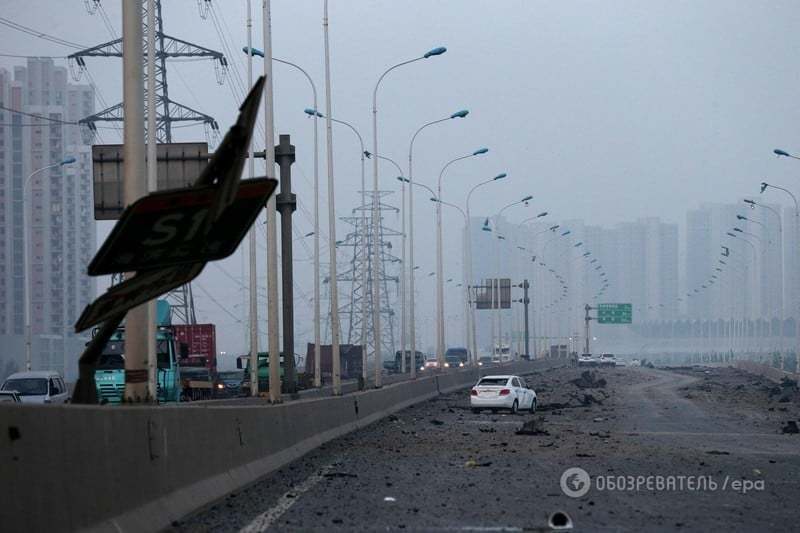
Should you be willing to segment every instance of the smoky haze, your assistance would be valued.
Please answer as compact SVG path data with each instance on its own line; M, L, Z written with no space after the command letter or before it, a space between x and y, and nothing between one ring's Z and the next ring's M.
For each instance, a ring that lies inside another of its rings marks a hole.
M795 129L800 120L796 92L800 79L796 63L800 17L795 2L533 2L444 0L433 2L333 2L330 14L333 116L354 124L371 147L371 98L375 80L386 67L444 45L448 53L395 71L384 80L379 96L380 152L406 167L409 138L421 124L467 108L468 118L446 123L421 135L415 149L415 179L432 187L444 162L484 146L490 153L453 166L446 179L443 198L461 204L472 185L504 171L510 175L506 181L484 189L473 201L473 215L485 217L525 194L534 195L531 207L507 212L505 217L516 222L545 210L554 222L581 219L587 224L610 226L648 216L683 225L688 211L705 202L732 203L757 195L762 178L788 188L795 185L800 168L772 158L772 148L796 149ZM311 240L301 238L312 230L312 124L302 109L313 106L308 83L295 70L274 65L276 133L290 134L297 149L294 182L298 196L296 256L298 351L313 339L312 312ZM194 0L164 2L164 32L225 53L245 77L245 1L214 0L219 19L201 20ZM218 323L218 349L231 354L246 351L242 257L239 253L200 276L195 293L199 320ZM273 55L303 66L316 81L323 108L322 2L274 1L273 6ZM2 17L89 47L113 38L98 13L90 17L79 0L2 0ZM169 63L170 97L216 118L223 132L230 126L242 97L231 88L233 71L223 85L217 85L210 61ZM334 127L336 215L346 217L357 204L360 185L359 147L350 130ZM0 26L0 54L64 57L75 50ZM430 228L432 205L422 193L416 195L417 257L421 277L434 269L434 235ZM108 105L121 101L121 60L92 58L86 64ZM445 277L461 277L461 215L445 209ZM400 205L395 169L381 164L382 188L397 192L386 201ZM102 2L114 31L120 32L120 2ZM324 138L320 137L321 220L325 222ZM176 141L202 140L202 127L176 130ZM259 3L254 1L254 46L261 47ZM432 291L422 290L419 309L433 308ZM3 56L0 66L24 65L25 59ZM101 130L106 143L121 142L114 130ZM111 224L101 223L97 234L104 239ZM336 232L341 239L350 228L340 222ZM232 55L222 46L218 27L231 47ZM264 251L258 254L263 284ZM256 147L263 147L263 134L256 134ZM347 299L347 287L342 283L340 299ZM340 250L340 261L347 261L348 250ZM255 58L254 70L261 72L261 59ZM434 344L430 331L422 345ZM387 221L400 229L399 217Z

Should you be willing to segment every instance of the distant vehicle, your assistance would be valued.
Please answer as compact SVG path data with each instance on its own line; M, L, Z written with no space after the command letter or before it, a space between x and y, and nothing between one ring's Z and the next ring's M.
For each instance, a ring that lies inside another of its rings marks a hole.
M488 356L481 356L478 360L478 364L479 366L483 366L488 365L492 363L492 357Z
M28 371L13 374L7 378L0 389L4 391L12 391L16 392L21 402L35 404L66 403L69 399L69 392L60 375L53 371Z
M444 368L461 368L465 367L465 362L457 355L445 355L445 359Z
M394 368L393 373L401 373L402 367L401 353L398 349L395 354ZM425 359L425 355L419 351L415 351L415 367L419 368L424 366ZM410 371L411 350L405 350L405 364L406 372L409 373Z
M239 369L235 371L226 371L218 372L217 397L236 397L240 395L241 391L242 373Z
M616 366L616 359L614 354L608 353L602 353L599 359L599 366Z
M258 352L258 392L265 392L269 390L269 356L268 352ZM240 375L240 389L242 394L246 396L251 396L250 371L250 355L242 355L237 358L237 368L245 370ZM282 382L284 374L284 357L282 353L279 360L280 363L279 374Z
M439 367L438 362L435 356L431 355L427 355L424 364L420 368L421 371L436 369Z
M639 359L633 359L630 364L630 366L636 367L641 366L641 363Z
M468 349L463 347L451 347L446 350L445 355L446 360L448 357L457 358L465 365L469 364L470 358L470 353Z
M0 390L0 403L21 403L20 395L15 391L4 391Z
M598 362L593 356L593 355L589 353L585 353L578 356L578 366L597 366Z
M620 367L625 367L627 366L627 362L626 361L621 359L617 359L615 363L615 366Z
M536 411L537 399L535 391L529 387L522 377L510 375L496 375L482 377L477 384L470 391L470 405L474 413L478 413L482 409L491 409L493 413L500 409L510 409L512 414L516 414L519 409L528 409L532 413Z
M217 381L213 371L205 366L199 366L183 367L182 365L180 378L181 380L181 401L187 401L208 400L214 398Z
M512 361L513 357L512 353L508 344L504 344L500 346L495 346L494 350L494 354L492 358L492 362L508 362Z

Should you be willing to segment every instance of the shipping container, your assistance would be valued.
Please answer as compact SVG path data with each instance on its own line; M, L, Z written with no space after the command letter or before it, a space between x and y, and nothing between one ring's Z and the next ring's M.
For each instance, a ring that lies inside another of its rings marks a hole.
M204 367L216 373L217 362L216 357L216 337L214 324L195 324L193 325L174 325L175 338L178 348L180 366L189 367Z

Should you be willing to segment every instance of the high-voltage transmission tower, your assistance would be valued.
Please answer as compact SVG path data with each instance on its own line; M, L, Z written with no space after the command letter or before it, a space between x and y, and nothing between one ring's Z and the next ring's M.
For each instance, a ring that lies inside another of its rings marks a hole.
M172 127L174 123L201 123L205 125L208 138L209 129L215 139L218 134L219 128L217 123L212 117L170 99L168 90L167 69L167 58L182 58L209 59L214 61L218 84L222 83L227 67L227 61L222 53L164 34L161 4L161 0L155 0L155 69L157 143L172 143ZM197 323L191 286L187 284L170 292L168 296L175 321L188 324ZM122 57L122 39L120 38L71 54L68 58L70 65L76 64L79 68L78 75L86 68L84 57ZM81 119L79 123L86 126L92 133L96 132L96 122L123 122L123 104L119 103L97 113ZM143 53L147 55L147 37L150 30L147 25L147 2L144 2L143 15L143 32L144 36ZM100 0L86 0L92 14L100 5ZM144 83L145 89L145 102L147 102L147 80L150 73L145 71Z
M350 298L342 310L342 314L350 319L346 338L349 344L361 344L364 335L367 355L372 356L375 350L375 340L372 325L373 300L372 296L373 264L372 258L373 234L371 223L372 199L376 193L370 190L367 194L366 204L353 209L353 216L340 219L351 225L352 229L338 246L349 246L353 248L352 258L346 270L339 274L338 280L352 283ZM380 311L385 327L381 328L381 345L383 353L394 353L395 349L394 329L395 317L393 302L390 296L390 283L394 283L396 295L399 278L395 273L401 260L392 253L392 243L390 239L400 237L401 233L384 225L384 214L399 212L396 207L383 203L380 199L392 193L388 191L378 191L378 214L379 228L378 245L380 253L379 273Z

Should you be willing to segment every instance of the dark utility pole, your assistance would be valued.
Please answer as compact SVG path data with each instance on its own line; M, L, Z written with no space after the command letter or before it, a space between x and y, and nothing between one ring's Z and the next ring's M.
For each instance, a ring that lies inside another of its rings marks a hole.
M589 345L590 341L589 336L589 324L592 319L589 315L590 310L595 309L586 304L585 309L585 349L584 353L587 354L591 353Z
M528 291L530 285L528 280L523 280L521 286L524 292L522 302L524 306L524 332L525 354L528 359L530 359L529 340L530 340L529 331L529 307L530 301Z
M296 208L296 195L292 193L291 178L291 166L295 160L295 148L290 142L290 135L280 134L279 143L275 148L275 160L280 169L280 192L276 198L277 211L281 214L281 246L282 280L282 317L284 370L285 374L283 383L284 393L295 393L297 389L294 352L293 265L292 234L292 216Z

